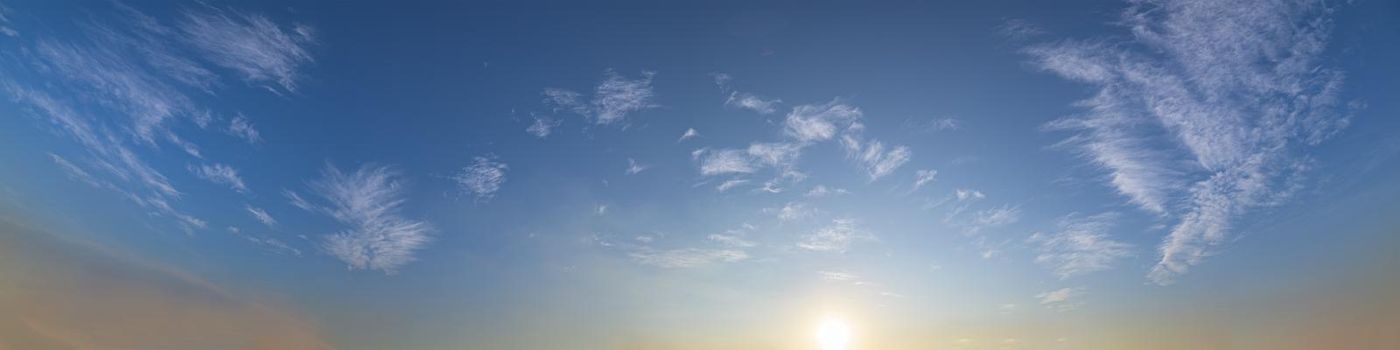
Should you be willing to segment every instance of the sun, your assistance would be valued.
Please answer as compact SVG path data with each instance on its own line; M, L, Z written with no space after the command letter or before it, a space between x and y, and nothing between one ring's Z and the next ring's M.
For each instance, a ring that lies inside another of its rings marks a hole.
M835 317L826 317L819 325L816 331L816 340L822 350L842 350L846 349L851 337L851 330L848 324L842 319Z

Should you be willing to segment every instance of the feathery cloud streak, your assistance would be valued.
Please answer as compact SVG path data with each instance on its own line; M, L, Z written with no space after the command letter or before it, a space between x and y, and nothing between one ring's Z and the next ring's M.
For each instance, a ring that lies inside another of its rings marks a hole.
M1176 223L1159 248L1160 260L1148 276L1153 282L1166 285L1198 263L1226 239L1238 216L1254 208L1282 203L1297 187L1310 161L1302 151L1321 142L1348 124L1348 112L1338 98L1344 74L1321 61L1331 29L1327 4L1316 0L1222 2L1187 0L1136 1L1122 16L1132 32L1132 43L1114 44L1098 41L1069 41L1033 46L1026 50L1040 67L1065 78L1098 87L1097 94L1079 103L1087 112L1050 123L1047 128L1077 133L1063 142L1108 173L1109 183L1138 207L1176 219Z

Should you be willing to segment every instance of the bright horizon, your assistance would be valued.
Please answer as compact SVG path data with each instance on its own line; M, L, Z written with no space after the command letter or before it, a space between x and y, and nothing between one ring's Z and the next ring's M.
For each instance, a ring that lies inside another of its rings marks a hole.
M212 1L203 3L0 0L0 350L69 349L1400 349L1400 217L1400 98L1400 4L1388 1L1206 0L909 2L828 4L801 2L419 2Z

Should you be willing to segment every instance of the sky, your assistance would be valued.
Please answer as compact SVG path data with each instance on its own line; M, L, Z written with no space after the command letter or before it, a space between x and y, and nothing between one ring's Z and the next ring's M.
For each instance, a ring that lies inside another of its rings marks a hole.
M807 2L576 2L55 1L0 1L0 349L1284 349L1400 347L1400 217L1400 98L1400 4L1388 1L1254 0L1013 1Z

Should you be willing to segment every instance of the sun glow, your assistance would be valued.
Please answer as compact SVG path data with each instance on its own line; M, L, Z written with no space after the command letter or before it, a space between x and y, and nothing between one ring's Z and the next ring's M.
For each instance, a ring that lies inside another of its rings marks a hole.
M849 326L844 320L834 317L826 317L819 325L816 332L816 336L817 342L822 350L842 350L846 349L851 337L851 331Z

